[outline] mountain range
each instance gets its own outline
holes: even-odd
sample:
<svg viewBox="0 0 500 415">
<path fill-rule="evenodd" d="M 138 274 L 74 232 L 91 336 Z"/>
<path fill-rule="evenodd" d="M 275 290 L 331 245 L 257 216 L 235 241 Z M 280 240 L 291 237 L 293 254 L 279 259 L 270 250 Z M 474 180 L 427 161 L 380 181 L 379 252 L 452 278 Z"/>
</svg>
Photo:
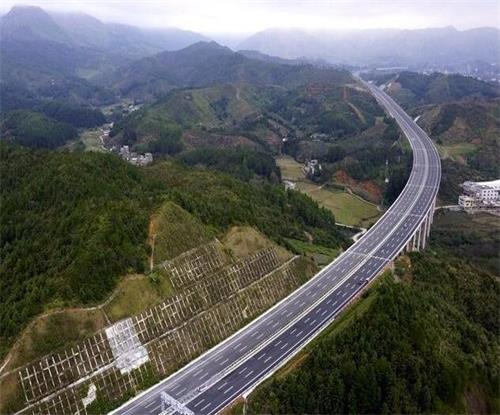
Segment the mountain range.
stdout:
<svg viewBox="0 0 500 415">
<path fill-rule="evenodd" d="M 156 53 L 165 50 L 173 50 L 180 49 L 198 41 L 208 39 L 200 34 L 175 28 L 157 29 L 143 29 L 122 24 L 104 23 L 89 15 L 81 13 L 49 13 L 38 7 L 30 6 L 16 6 L 0 19 L 0 32 L 3 42 L 8 42 L 13 40 L 34 42 L 43 41 L 61 44 L 68 46 L 87 48 L 109 52 L 131 58 L 136 58 Z"/>
<path fill-rule="evenodd" d="M 270 29 L 254 34 L 238 45 L 239 49 L 256 50 L 266 54 L 287 58 L 305 57 L 310 58 L 323 58 L 332 63 L 355 65 L 404 66 L 420 65 L 430 62 L 434 64 L 448 64 L 478 60 L 488 62 L 498 62 L 498 48 L 499 30 L 495 28 L 479 28 L 461 31 L 453 27 L 445 27 L 416 30 L 383 29 L 339 31 L 307 31 L 296 29 Z"/>
</svg>

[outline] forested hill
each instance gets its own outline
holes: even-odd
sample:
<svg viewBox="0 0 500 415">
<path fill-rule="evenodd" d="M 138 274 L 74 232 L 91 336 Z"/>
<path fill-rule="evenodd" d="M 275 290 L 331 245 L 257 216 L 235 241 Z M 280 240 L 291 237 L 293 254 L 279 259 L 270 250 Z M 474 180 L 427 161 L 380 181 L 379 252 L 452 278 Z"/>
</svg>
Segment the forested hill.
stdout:
<svg viewBox="0 0 500 415">
<path fill-rule="evenodd" d="M 101 79 L 101 85 L 109 85 L 122 95 L 142 100 L 150 100 L 161 96 L 170 90 L 177 87 L 194 87 L 207 86 L 217 82 L 228 83 L 242 82 L 257 85 L 280 85 L 291 87 L 317 82 L 338 84 L 353 81 L 348 71 L 336 69 L 321 69 L 308 64 L 298 65 L 287 65 L 248 58 L 242 54 L 233 51 L 214 42 L 199 42 L 178 51 L 169 51 L 150 56 L 121 67 L 112 74 Z"/>
<path fill-rule="evenodd" d="M 36 315 L 47 309 L 82 304 L 93 304 L 103 300 L 115 286 L 119 277 L 128 273 L 143 271 L 149 251 L 146 241 L 150 215 L 165 199 L 175 202 L 217 233 L 235 224 L 250 224 L 276 241 L 285 244 L 287 237 L 307 241 L 311 238 L 318 244 L 333 248 L 349 245 L 347 239 L 336 227 L 333 215 L 302 194 L 285 191 L 282 187 L 258 182 L 249 184 L 219 173 L 194 169 L 171 163 L 160 163 L 145 169 L 139 169 L 110 154 L 35 151 L 0 143 L 1 174 L 0 249 L 1 262 L 0 297 L 0 356 L 4 354 L 20 330 Z"/>
<path fill-rule="evenodd" d="M 498 413 L 500 409 L 498 401 L 499 379 L 498 368 L 500 288 L 497 278 L 476 268 L 470 263 L 442 252 L 437 255 L 433 251 L 420 254 L 411 254 L 411 262 L 396 267 L 396 277 L 388 277 L 366 298 L 366 306 L 360 305 L 359 312 L 351 313 L 348 319 L 318 340 L 305 358 L 300 360 L 299 366 L 274 377 L 250 396 L 247 413 L 295 414 L 308 413 L 328 414 L 421 413 Z"/>
<path fill-rule="evenodd" d="M 469 98 L 482 98 L 487 99 L 498 98 L 500 95 L 500 87 L 469 77 L 457 74 L 451 74 L 435 73 L 428 75 L 412 72 L 402 72 L 388 83 L 387 91 L 402 105 L 409 107 L 426 104 L 437 104 Z"/>
</svg>

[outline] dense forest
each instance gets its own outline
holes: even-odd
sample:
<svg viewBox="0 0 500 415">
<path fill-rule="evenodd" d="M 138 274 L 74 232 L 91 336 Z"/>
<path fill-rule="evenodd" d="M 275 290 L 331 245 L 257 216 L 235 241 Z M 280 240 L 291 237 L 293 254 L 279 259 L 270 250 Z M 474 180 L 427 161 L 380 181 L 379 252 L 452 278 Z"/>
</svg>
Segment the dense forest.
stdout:
<svg viewBox="0 0 500 415">
<path fill-rule="evenodd" d="M 8 140 L 14 143 L 29 147 L 38 148 L 55 148 L 61 146 L 70 140 L 76 138 L 77 132 L 75 128 L 67 123 L 54 120 L 40 113 L 24 110 L 18 110 L 7 113 L 2 119 L 0 130 L 2 139 Z"/>
<path fill-rule="evenodd" d="M 0 254 L 2 258 L 0 288 L 0 354 L 4 354 L 15 337 L 31 318 L 49 308 L 101 302 L 110 292 L 121 275 L 143 271 L 149 249 L 146 244 L 149 216 L 166 200 L 173 200 L 215 231 L 220 232 L 235 224 L 248 224 L 254 226 L 276 241 L 286 245 L 286 237 L 307 241 L 310 234 L 315 243 L 334 248 L 349 245 L 346 236 L 336 227 L 334 216 L 301 193 L 286 191 L 279 186 L 260 182 L 246 183 L 230 176 L 209 170 L 201 170 L 170 162 L 158 163 L 146 169 L 139 169 L 111 154 L 36 151 L 0 143 L 1 173 L 2 178 L 0 223 L 1 235 Z"/>
<path fill-rule="evenodd" d="M 180 155 L 180 160 L 189 165 L 202 165 L 226 172 L 242 180 L 247 181 L 255 177 L 261 177 L 278 182 L 280 178 L 280 171 L 273 156 L 268 153 L 247 149 L 242 147 L 231 149 L 222 149 L 202 148 L 186 152 Z"/>
<path fill-rule="evenodd" d="M 443 251 L 432 252 L 410 254 L 411 262 L 397 267 L 395 277 L 389 276 L 369 295 L 374 299 L 367 310 L 357 316 L 345 327 L 320 338 L 298 368 L 273 378 L 261 387 L 250 397 L 248 413 L 319 413 L 384 413 L 498 413 L 499 374 L 497 369 L 500 296 L 500 286 L 495 277 Z"/>
</svg>

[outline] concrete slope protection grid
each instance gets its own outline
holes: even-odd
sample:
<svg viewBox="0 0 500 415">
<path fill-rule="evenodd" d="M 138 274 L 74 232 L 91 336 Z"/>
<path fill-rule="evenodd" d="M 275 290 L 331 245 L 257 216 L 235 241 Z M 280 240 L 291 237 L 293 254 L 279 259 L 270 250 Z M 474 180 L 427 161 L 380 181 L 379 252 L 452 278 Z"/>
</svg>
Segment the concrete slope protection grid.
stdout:
<svg viewBox="0 0 500 415">
<path fill-rule="evenodd" d="M 438 153 L 429 137 L 392 99 L 374 85 L 361 81 L 377 100 L 396 121 L 411 145 L 413 156 L 412 171 L 404 189 L 385 214 L 361 238 L 329 265 L 325 267 L 309 281 L 252 322 L 172 375 L 137 396 L 111 413 L 118 415 L 156 414 L 197 414 L 210 415 L 219 412 L 240 396 L 247 394 L 287 362 L 341 313 L 346 305 L 404 250 L 410 251 L 424 248 L 430 231 L 437 193 L 441 177 L 441 167 Z"/>
</svg>

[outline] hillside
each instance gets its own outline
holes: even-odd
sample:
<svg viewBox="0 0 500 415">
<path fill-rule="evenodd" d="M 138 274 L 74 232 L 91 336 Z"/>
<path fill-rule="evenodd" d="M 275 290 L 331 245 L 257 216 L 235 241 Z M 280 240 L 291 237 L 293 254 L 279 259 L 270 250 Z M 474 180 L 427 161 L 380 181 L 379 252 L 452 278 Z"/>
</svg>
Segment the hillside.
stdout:
<svg viewBox="0 0 500 415">
<path fill-rule="evenodd" d="M 101 79 L 101 85 L 111 85 L 114 90 L 125 96 L 141 100 L 151 100 L 159 97 L 175 87 L 196 87 L 205 86 L 215 83 L 235 83 L 239 82 L 264 85 L 277 85 L 296 86 L 305 84 L 309 82 L 329 82 L 336 83 L 349 81 L 351 77 L 347 71 L 317 68 L 310 65 L 285 65 L 248 58 L 214 42 L 198 42 L 179 51 L 163 52 L 123 66 L 112 74 Z"/>
<path fill-rule="evenodd" d="M 70 125 L 64 122 L 59 122 L 39 113 L 28 111 L 19 110 L 8 113 L 3 119 L 0 125 L 0 139 L 25 146 L 36 148 L 55 148 L 63 145 L 68 141 L 75 138 L 77 134 L 76 130 Z"/>
<path fill-rule="evenodd" d="M 138 151 L 150 151 L 159 155 L 175 155 L 188 162 L 222 167 L 223 163 L 214 163 L 214 154 L 229 162 L 230 157 L 223 156 L 224 152 L 243 148 L 248 155 L 247 162 L 253 164 L 257 156 L 264 159 L 281 152 L 291 155 L 300 162 L 310 159 L 318 159 L 323 165 L 322 174 L 313 179 L 322 183 L 332 180 L 340 185 L 354 189 L 363 197 L 379 203 L 383 193 L 386 200 L 390 202 L 396 196 L 404 182 L 409 156 L 397 127 L 389 118 L 385 118 L 381 109 L 373 98 L 356 84 L 348 82 L 326 83 L 318 81 L 299 86 L 262 86 L 244 83 L 220 84 L 199 88 L 187 88 L 171 91 L 153 104 L 147 105 L 115 124 L 109 141 L 113 145 L 129 145 Z M 273 170 L 272 163 L 265 161 L 267 175 Z M 391 180 L 387 188 L 384 183 L 386 173 Z M 209 153 L 204 157 L 200 157 L 203 152 Z M 250 170 L 256 171 L 253 166 L 249 165 Z M 240 177 L 246 173 L 239 172 Z"/>
<path fill-rule="evenodd" d="M 387 276 L 342 318 L 295 360 L 261 386 L 248 398 L 247 413 L 492 413 L 498 413 L 498 322 L 496 310 L 500 307 L 500 286 L 496 277 L 449 253 L 438 250 L 410 256 L 397 264 L 395 276 Z"/>
<path fill-rule="evenodd" d="M 0 328 L 0 349 L 2 356 L 21 329 L 35 316 L 45 310 L 82 304 L 92 304 L 105 298 L 115 286 L 120 276 L 145 270 L 149 253 L 147 241 L 149 216 L 166 200 L 175 202 L 214 232 L 222 232 L 235 224 L 247 224 L 255 227 L 274 240 L 286 246 L 286 237 L 307 242 L 310 236 L 315 243 L 331 248 L 348 246 L 347 238 L 335 226 L 334 216 L 305 196 L 268 184 L 248 184 L 222 174 L 189 168 L 170 163 L 161 163 L 144 170 L 133 167 L 112 154 L 39 152 L 1 144 L 2 208 L 0 218 L 1 244 Z"/>
<path fill-rule="evenodd" d="M 421 74 L 413 72 L 402 72 L 387 84 L 386 91 L 402 105 L 407 108 L 413 106 L 425 104 L 439 104 L 459 100 L 466 98 L 497 98 L 500 94 L 500 89 L 496 86 L 483 82 L 473 78 L 460 75 L 448 75 L 440 73 L 435 73 L 428 75 Z"/>
</svg>

